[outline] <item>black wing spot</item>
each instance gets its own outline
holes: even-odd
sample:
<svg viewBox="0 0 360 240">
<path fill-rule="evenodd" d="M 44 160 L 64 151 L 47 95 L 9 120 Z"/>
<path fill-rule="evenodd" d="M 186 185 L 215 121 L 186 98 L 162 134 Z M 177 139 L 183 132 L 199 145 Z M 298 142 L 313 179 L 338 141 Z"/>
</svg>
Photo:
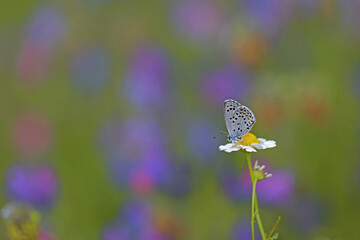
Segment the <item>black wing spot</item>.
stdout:
<svg viewBox="0 0 360 240">
<path fill-rule="evenodd" d="M 240 128 L 237 129 L 240 130 Z"/>
</svg>

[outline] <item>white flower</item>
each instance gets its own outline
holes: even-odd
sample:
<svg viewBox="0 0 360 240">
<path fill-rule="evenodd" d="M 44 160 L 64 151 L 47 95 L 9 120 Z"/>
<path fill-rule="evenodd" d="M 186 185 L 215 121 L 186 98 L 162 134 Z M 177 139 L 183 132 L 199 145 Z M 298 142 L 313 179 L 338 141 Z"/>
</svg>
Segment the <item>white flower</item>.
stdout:
<svg viewBox="0 0 360 240">
<path fill-rule="evenodd" d="M 253 175 L 254 177 L 257 181 L 261 181 L 267 178 L 272 177 L 272 174 L 270 173 L 264 172 L 263 170 L 265 167 L 265 165 L 260 166 L 259 164 L 258 166 L 258 162 L 256 159 L 253 171 Z"/>
<path fill-rule="evenodd" d="M 273 140 L 267 140 L 263 138 L 257 138 L 254 134 L 250 133 L 249 133 L 241 138 L 245 139 L 242 141 L 230 143 L 224 145 L 220 145 L 219 148 L 220 151 L 224 151 L 229 153 L 235 151 L 243 150 L 247 152 L 257 152 L 257 150 L 259 150 L 276 147 L 276 142 Z"/>
</svg>

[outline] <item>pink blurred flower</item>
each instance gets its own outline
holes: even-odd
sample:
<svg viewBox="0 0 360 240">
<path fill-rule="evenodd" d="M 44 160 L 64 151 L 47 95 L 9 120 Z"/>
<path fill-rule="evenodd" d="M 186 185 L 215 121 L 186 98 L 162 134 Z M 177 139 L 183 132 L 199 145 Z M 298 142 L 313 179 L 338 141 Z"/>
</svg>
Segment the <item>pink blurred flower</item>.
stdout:
<svg viewBox="0 0 360 240">
<path fill-rule="evenodd" d="M 56 239 L 53 234 L 48 231 L 42 230 L 37 239 L 38 240 L 56 240 Z"/>
<path fill-rule="evenodd" d="M 46 49 L 38 47 L 34 44 L 30 42 L 24 42 L 21 47 L 16 64 L 16 71 L 19 76 L 25 81 L 29 83 L 37 83 L 45 78 L 49 71 L 50 60 L 51 58 L 49 53 Z"/>
<path fill-rule="evenodd" d="M 18 117 L 15 122 L 14 129 L 14 134 L 15 142 L 21 153 L 28 155 L 35 155 L 44 152 L 49 145 L 51 137 L 51 130 L 49 125 L 47 121 L 43 116 L 31 113 L 32 114 L 23 114 Z"/>
</svg>

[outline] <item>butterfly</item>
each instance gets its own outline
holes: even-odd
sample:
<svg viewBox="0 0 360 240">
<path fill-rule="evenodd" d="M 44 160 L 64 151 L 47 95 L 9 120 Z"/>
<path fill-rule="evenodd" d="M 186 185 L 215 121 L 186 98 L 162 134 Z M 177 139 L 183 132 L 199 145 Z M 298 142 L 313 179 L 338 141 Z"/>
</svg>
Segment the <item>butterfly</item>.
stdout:
<svg viewBox="0 0 360 240">
<path fill-rule="evenodd" d="M 228 132 L 227 140 L 233 142 L 243 141 L 242 137 L 248 133 L 249 133 L 256 121 L 255 117 L 252 111 L 247 107 L 232 99 L 224 100 L 224 116 L 225 122 Z"/>
</svg>

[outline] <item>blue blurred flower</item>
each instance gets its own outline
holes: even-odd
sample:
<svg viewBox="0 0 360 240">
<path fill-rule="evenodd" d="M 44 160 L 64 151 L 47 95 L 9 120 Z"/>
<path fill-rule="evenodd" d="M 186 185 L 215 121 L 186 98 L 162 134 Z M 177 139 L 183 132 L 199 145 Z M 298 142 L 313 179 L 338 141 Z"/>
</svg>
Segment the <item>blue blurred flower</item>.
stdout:
<svg viewBox="0 0 360 240">
<path fill-rule="evenodd" d="M 202 41 L 206 39 L 210 39 L 218 34 L 222 26 L 223 20 L 222 12 L 221 10 L 214 1 L 202 0 L 183 0 L 177 2 L 173 7 L 173 11 L 172 11 L 174 22 L 175 27 L 184 35 L 190 39 L 195 40 Z"/>
<path fill-rule="evenodd" d="M 251 240 L 252 238 L 251 227 L 249 219 L 242 218 L 238 220 L 237 221 L 233 230 L 231 239 L 236 240 Z M 255 239 L 259 239 L 260 237 L 260 235 L 256 227 L 255 234 Z"/>
<path fill-rule="evenodd" d="M 246 173 L 239 173 L 236 166 L 234 164 L 228 163 L 221 167 L 219 171 L 219 180 L 221 185 L 221 189 L 228 198 L 236 202 L 241 201 L 245 201 L 250 199 L 250 191 L 246 184 L 244 184 L 244 180 L 247 176 Z"/>
<path fill-rule="evenodd" d="M 101 47 L 91 47 L 93 48 L 88 48 L 81 51 L 77 52 L 71 62 L 70 69 L 70 76 L 75 83 L 78 88 L 83 91 L 87 93 L 94 94 L 98 93 L 103 90 L 107 83 L 109 79 L 110 73 L 110 56 L 109 52 L 105 49 Z"/>
<path fill-rule="evenodd" d="M 27 36 L 26 41 L 34 45 L 34 47 L 40 48 L 44 48 L 47 50 L 51 50 L 59 44 L 62 40 L 64 35 L 65 29 L 65 18 L 63 14 L 57 6 L 50 4 L 43 4 L 38 7 L 35 12 L 30 19 L 29 24 L 27 30 Z"/>
<path fill-rule="evenodd" d="M 25 202 L 33 205 L 39 207 L 49 207 L 55 202 L 58 190 L 58 184 L 57 177 L 54 171 L 50 166 L 42 164 L 28 166 L 14 165 L 7 170 L 6 175 L 6 187 L 11 199 L 17 201 Z"/>
<path fill-rule="evenodd" d="M 244 8 L 245 12 L 248 16 L 248 21 L 250 22 L 250 26 L 252 26 L 266 34 L 270 34 L 279 32 L 285 24 L 289 23 L 292 11 L 291 6 L 288 1 L 278 0 L 269 0 L 265 1 L 259 0 L 245 0 L 243 4 L 244 4 Z"/>
<path fill-rule="evenodd" d="M 218 104 L 222 104 L 224 100 L 231 98 L 232 99 L 244 99 L 248 91 L 249 87 L 249 74 L 243 69 L 236 67 L 232 65 L 228 65 L 214 70 L 208 74 L 204 81 L 204 84 L 202 88 L 202 92 L 205 99 L 211 102 Z"/>
<path fill-rule="evenodd" d="M 187 142 L 194 155 L 200 160 L 205 163 L 209 163 L 213 160 L 215 155 L 218 151 L 218 142 L 213 139 L 215 133 L 218 133 L 217 129 L 211 123 L 205 119 L 194 119 L 189 125 L 188 134 L 188 138 Z"/>
<path fill-rule="evenodd" d="M 135 49 L 132 54 L 130 61 L 130 65 L 127 71 L 125 85 L 121 90 L 132 104 L 139 107 L 146 107 L 146 109 L 153 107 L 157 107 L 164 106 L 170 80 L 169 58 L 164 50 L 154 46 L 148 45 L 142 45 Z"/>
</svg>

